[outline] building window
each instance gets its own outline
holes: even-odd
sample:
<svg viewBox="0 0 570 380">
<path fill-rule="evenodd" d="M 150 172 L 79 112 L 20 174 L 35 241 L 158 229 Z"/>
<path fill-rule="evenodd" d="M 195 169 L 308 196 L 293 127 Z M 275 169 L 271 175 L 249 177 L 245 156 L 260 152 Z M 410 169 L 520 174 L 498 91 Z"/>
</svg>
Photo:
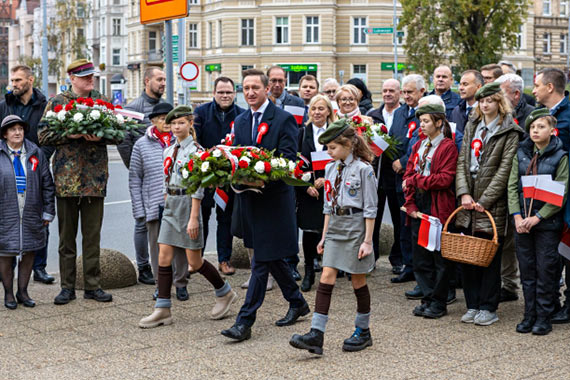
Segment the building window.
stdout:
<svg viewBox="0 0 570 380">
<path fill-rule="evenodd" d="M 516 37 L 517 41 L 516 46 L 517 50 L 519 50 L 523 48 L 523 26 L 521 25 L 520 24 L 518 32 L 516 33 Z"/>
<path fill-rule="evenodd" d="M 568 34 L 561 34 L 560 37 L 560 53 L 563 54 L 568 54 Z"/>
<path fill-rule="evenodd" d="M 543 15 L 546 16 L 551 16 L 551 0 L 543 0 Z"/>
<path fill-rule="evenodd" d="M 319 17 L 315 16 L 310 16 L 306 17 L 306 43 L 319 43 Z"/>
<path fill-rule="evenodd" d="M 192 48 L 197 48 L 198 46 L 198 26 L 196 23 L 193 23 L 189 24 L 189 47 Z"/>
<path fill-rule="evenodd" d="M 252 65 L 243 65 L 242 64 L 241 69 L 242 72 L 246 70 L 252 69 L 255 67 Z"/>
<path fill-rule="evenodd" d="M 121 5 L 121 0 L 113 0 L 113 5 Z"/>
<path fill-rule="evenodd" d="M 100 80 L 100 87 L 99 91 L 104 94 L 107 92 L 106 89 L 107 83 L 106 85 L 107 81 L 105 77 L 101 77 Z"/>
<path fill-rule="evenodd" d="M 568 16 L 568 12 L 569 2 L 568 0 L 561 0 L 560 3 L 560 16 L 562 17 L 566 17 Z"/>
<path fill-rule="evenodd" d="M 241 22 L 241 45 L 244 46 L 253 46 L 254 44 L 254 19 L 242 19 Z"/>
<path fill-rule="evenodd" d="M 112 65 L 116 66 L 120 66 L 121 64 L 121 49 L 112 49 Z"/>
<path fill-rule="evenodd" d="M 543 38 L 543 53 L 546 54 L 550 54 L 551 52 L 551 34 L 549 33 L 544 33 Z"/>
<path fill-rule="evenodd" d="M 208 48 L 212 48 L 213 46 L 213 22 L 208 22 Z"/>
<path fill-rule="evenodd" d="M 276 38 L 275 40 L 276 44 L 288 44 L 289 42 L 289 25 L 288 21 L 289 21 L 288 17 L 277 17 L 276 20 Z"/>
<path fill-rule="evenodd" d="M 115 19 L 112 19 L 112 35 L 115 36 L 120 36 L 121 34 L 121 19 L 117 18 L 113 18 Z"/>
<path fill-rule="evenodd" d="M 217 22 L 217 36 L 218 34 L 217 43 L 217 47 L 222 47 L 222 22 L 223 21 L 219 20 Z"/>
<path fill-rule="evenodd" d="M 366 65 L 362 64 L 357 64 L 353 65 L 353 73 L 352 77 L 354 78 L 358 78 L 365 82 L 366 82 Z"/>
<path fill-rule="evenodd" d="M 84 29 L 82 28 L 78 28 L 77 31 L 77 37 L 79 38 L 83 38 L 85 37 L 84 33 Z"/>
<path fill-rule="evenodd" d="M 396 34 L 397 45 L 399 46 L 403 45 L 404 41 L 404 31 L 399 31 L 397 28 L 397 27 L 399 24 L 400 18 L 396 18 Z"/>
<path fill-rule="evenodd" d="M 199 0 L 189 0 L 189 4 L 199 5 L 197 4 L 199 4 Z"/>
<path fill-rule="evenodd" d="M 157 49 L 157 32 L 155 31 L 149 31 L 148 48 L 150 52 L 155 52 Z"/>
<path fill-rule="evenodd" d="M 367 40 L 365 30 L 367 27 L 367 21 L 366 17 L 355 17 L 353 20 L 353 43 L 356 44 L 366 44 Z"/>
</svg>

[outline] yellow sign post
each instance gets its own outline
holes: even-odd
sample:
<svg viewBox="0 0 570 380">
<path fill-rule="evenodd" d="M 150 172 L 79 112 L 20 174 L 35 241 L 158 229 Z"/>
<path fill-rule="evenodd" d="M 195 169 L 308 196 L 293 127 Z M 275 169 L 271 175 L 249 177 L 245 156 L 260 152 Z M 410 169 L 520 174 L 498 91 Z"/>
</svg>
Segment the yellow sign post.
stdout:
<svg viewBox="0 0 570 380">
<path fill-rule="evenodd" d="M 162 21 L 176 19 L 186 17 L 188 16 L 188 0 L 140 0 L 140 23 L 145 24 L 154 23 Z"/>
</svg>

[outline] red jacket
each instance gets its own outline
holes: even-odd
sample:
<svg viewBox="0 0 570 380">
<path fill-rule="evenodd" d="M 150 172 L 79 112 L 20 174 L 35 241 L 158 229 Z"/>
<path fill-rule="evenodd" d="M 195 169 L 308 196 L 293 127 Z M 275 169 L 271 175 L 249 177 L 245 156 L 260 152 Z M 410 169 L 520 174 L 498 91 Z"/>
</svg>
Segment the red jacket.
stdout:
<svg viewBox="0 0 570 380">
<path fill-rule="evenodd" d="M 405 200 L 404 206 L 409 216 L 412 211 L 419 211 L 415 203 L 415 196 L 416 188 L 431 192 L 432 199 L 430 215 L 439 218 L 442 224 L 445 224 L 446 220 L 455 209 L 456 203 L 454 192 L 455 177 L 458 154 L 454 141 L 448 138 L 444 138 L 439 145 L 433 155 L 431 165 L 429 176 L 424 176 L 416 173 L 414 166 L 414 159 L 419 149 L 422 140 L 416 142 L 412 149 L 412 153 L 408 161 L 403 179 L 406 181 Z"/>
</svg>

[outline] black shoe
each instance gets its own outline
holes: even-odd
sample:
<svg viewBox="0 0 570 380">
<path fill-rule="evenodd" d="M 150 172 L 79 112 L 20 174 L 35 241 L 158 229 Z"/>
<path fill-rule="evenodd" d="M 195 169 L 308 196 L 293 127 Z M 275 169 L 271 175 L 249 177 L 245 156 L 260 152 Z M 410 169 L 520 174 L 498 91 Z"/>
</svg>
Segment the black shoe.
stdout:
<svg viewBox="0 0 570 380">
<path fill-rule="evenodd" d="M 149 285 L 155 285 L 155 281 L 154 280 L 152 271 L 151 266 L 147 264 L 147 265 L 140 267 L 139 268 L 138 282 Z"/>
<path fill-rule="evenodd" d="M 341 270 L 340 269 L 337 273 L 336 279 L 337 278 L 343 278 L 345 276 L 345 272 Z"/>
<path fill-rule="evenodd" d="M 153 300 L 156 300 L 158 297 L 158 288 L 156 288 L 153 294 Z"/>
<path fill-rule="evenodd" d="M 70 289 L 62 288 L 62 289 L 59 294 L 55 297 L 54 302 L 54 304 L 59 305 L 63 305 L 68 303 L 71 301 L 76 299 L 75 289 Z"/>
<path fill-rule="evenodd" d="M 519 333 L 530 333 L 536 321 L 536 317 L 529 317 L 525 316 L 523 320 L 516 326 L 516 331 Z"/>
<path fill-rule="evenodd" d="M 310 352 L 318 355 L 322 355 L 323 351 L 324 333 L 317 329 L 311 328 L 310 332 L 304 335 L 294 334 L 289 342 L 291 346 L 295 347 L 295 348 L 308 350 Z"/>
<path fill-rule="evenodd" d="M 240 342 L 251 338 L 251 328 L 244 324 L 235 323 L 231 328 L 221 331 L 222 335 Z"/>
<path fill-rule="evenodd" d="M 319 260 L 315 258 L 313 261 L 313 266 L 315 274 L 316 273 L 320 273 L 322 271 L 322 267 L 319 262 Z"/>
<path fill-rule="evenodd" d="M 518 297 L 517 293 L 508 291 L 504 288 L 501 288 L 500 293 L 500 298 L 499 302 L 507 302 L 514 301 L 518 300 L 519 297 Z"/>
<path fill-rule="evenodd" d="M 98 302 L 111 302 L 112 300 L 112 295 L 109 293 L 104 292 L 100 287 L 99 289 L 93 290 L 85 290 L 84 293 L 84 299 L 92 299 Z"/>
<path fill-rule="evenodd" d="M 560 324 L 569 323 L 570 321 L 570 310 L 568 306 L 569 305 L 564 305 L 559 311 L 552 316 L 551 321 L 552 324 Z"/>
<path fill-rule="evenodd" d="M 43 269 L 40 269 L 34 270 L 33 280 L 39 282 L 46 284 L 52 284 L 55 280 L 55 278 L 47 273 L 45 269 L 41 268 Z"/>
<path fill-rule="evenodd" d="M 32 308 L 36 306 L 36 304 L 34 300 L 28 297 L 29 298 L 26 298 L 22 297 L 20 293 L 17 292 L 16 295 L 17 302 L 22 304 L 26 307 L 28 307 Z"/>
<path fill-rule="evenodd" d="M 414 316 L 423 317 L 426 309 L 428 308 L 428 304 L 426 303 L 420 303 L 422 304 L 418 305 L 414 308 L 412 313 Z"/>
<path fill-rule="evenodd" d="M 297 319 L 310 313 L 309 305 L 306 303 L 302 307 L 296 308 L 290 307 L 286 313 L 285 317 L 275 322 L 276 325 L 281 327 L 291 325 L 295 323 Z"/>
<path fill-rule="evenodd" d="M 446 304 L 449 305 L 457 301 L 456 294 L 456 290 L 451 288 L 448 291 L 448 295 L 447 297 Z"/>
<path fill-rule="evenodd" d="M 291 267 L 292 276 L 295 281 L 300 281 L 302 278 L 296 267 L 295 265 L 295 267 Z"/>
<path fill-rule="evenodd" d="M 413 290 L 405 292 L 405 296 L 407 299 L 414 300 L 422 299 L 423 297 L 423 293 L 419 285 L 416 285 Z"/>
<path fill-rule="evenodd" d="M 405 268 L 401 265 L 395 265 L 393 266 L 392 267 L 392 272 L 393 274 L 398 275 L 402 273 L 404 269 Z"/>
<path fill-rule="evenodd" d="M 176 287 L 176 298 L 180 301 L 186 301 L 189 299 L 189 295 L 186 287 Z"/>
<path fill-rule="evenodd" d="M 415 280 L 415 276 L 413 272 L 405 271 L 404 271 L 397 277 L 391 278 L 390 282 L 391 281 L 393 283 L 402 283 L 406 282 L 413 281 Z"/>
<path fill-rule="evenodd" d="M 447 314 L 447 310 L 445 307 L 443 308 L 437 306 L 433 303 L 425 309 L 424 314 L 424 318 L 435 319 L 441 318 L 442 317 Z"/>
<path fill-rule="evenodd" d="M 11 310 L 13 310 L 17 309 L 18 304 L 15 300 L 11 301 L 6 301 L 5 299 L 4 303 L 5 307 Z"/>
<path fill-rule="evenodd" d="M 355 331 L 350 338 L 346 339 L 342 347 L 343 351 L 349 351 L 351 352 L 360 351 L 373 344 L 369 329 L 362 329 L 357 327 Z"/>
<path fill-rule="evenodd" d="M 301 291 L 306 292 L 310 291 L 313 284 L 314 284 L 315 278 L 315 274 L 314 270 L 312 266 L 305 266 L 305 275 L 302 282 L 301 287 Z"/>
<path fill-rule="evenodd" d="M 533 327 L 532 328 L 532 334 L 535 335 L 546 335 L 552 331 L 552 326 L 550 320 L 547 318 L 538 318 Z"/>
</svg>

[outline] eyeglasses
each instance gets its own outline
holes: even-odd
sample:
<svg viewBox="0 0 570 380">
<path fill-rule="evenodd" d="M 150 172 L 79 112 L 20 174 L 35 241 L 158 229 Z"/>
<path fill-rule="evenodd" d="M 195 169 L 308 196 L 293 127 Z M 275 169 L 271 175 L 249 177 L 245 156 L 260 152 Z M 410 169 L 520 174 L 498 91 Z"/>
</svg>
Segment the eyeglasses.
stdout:
<svg viewBox="0 0 570 380">
<path fill-rule="evenodd" d="M 285 83 L 285 80 L 283 79 L 278 79 L 272 78 L 274 79 L 270 79 L 269 82 L 272 83 L 281 83 L 281 84 Z"/>
<path fill-rule="evenodd" d="M 216 94 L 222 96 L 229 96 L 235 93 L 233 92 L 227 92 L 221 91 L 217 91 Z"/>
<path fill-rule="evenodd" d="M 329 94 L 331 95 L 336 93 L 336 90 L 326 90 L 328 91 L 324 91 L 324 93 Z"/>
<path fill-rule="evenodd" d="M 340 102 L 347 103 L 351 103 L 355 101 L 355 98 L 339 98 Z"/>
</svg>

